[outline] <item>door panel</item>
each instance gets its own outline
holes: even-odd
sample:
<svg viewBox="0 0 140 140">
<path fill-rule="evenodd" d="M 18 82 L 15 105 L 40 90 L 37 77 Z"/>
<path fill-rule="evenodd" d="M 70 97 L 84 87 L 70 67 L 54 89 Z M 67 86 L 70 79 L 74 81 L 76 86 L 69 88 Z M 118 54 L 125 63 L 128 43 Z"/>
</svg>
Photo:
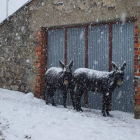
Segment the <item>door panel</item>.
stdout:
<svg viewBox="0 0 140 140">
<path fill-rule="evenodd" d="M 124 61 L 126 61 L 125 75 L 124 80 L 122 87 L 118 88 L 117 87 L 115 91 L 113 94 L 112 100 L 113 104 L 112 108 L 114 109 L 112 110 L 119 110 L 127 112 L 133 112 L 134 108 L 134 99 L 133 101 L 134 95 L 134 85 L 133 81 L 134 77 L 134 23 L 125 23 L 124 25 L 120 24 L 114 24 L 113 27 L 113 38 L 112 43 L 113 41 L 112 56 L 112 61 L 116 63 L 118 65 L 116 66 L 121 66 Z"/>
<path fill-rule="evenodd" d="M 67 63 L 68 63 L 72 60 L 74 61 L 73 70 L 73 71 L 78 68 L 83 67 L 85 67 L 85 28 L 70 28 L 69 30 L 68 28 L 67 37 Z M 68 96 L 68 100 L 67 102 L 69 106 L 71 103 L 70 95 L 68 95 L 69 97 Z M 84 106 L 83 98 L 84 96 L 82 98 L 82 106 Z"/>
<path fill-rule="evenodd" d="M 88 67 L 91 69 L 103 71 L 108 71 L 109 57 L 109 26 L 107 25 L 103 25 L 105 26 L 89 26 L 88 44 Z M 91 108 L 97 109 L 101 109 L 102 103 L 102 94 L 100 93 L 96 93 L 88 92 L 88 107 Z"/>
<path fill-rule="evenodd" d="M 65 39 L 64 41 L 65 37 L 65 31 L 64 29 L 61 29 L 57 30 L 49 30 L 48 33 L 48 40 L 47 55 L 47 68 L 54 67 L 60 67 L 59 64 L 59 60 L 62 60 L 64 63 L 64 53 Z M 62 93 L 62 91 L 57 90 L 55 94 L 55 100 L 56 104 L 63 104 Z"/>
</svg>

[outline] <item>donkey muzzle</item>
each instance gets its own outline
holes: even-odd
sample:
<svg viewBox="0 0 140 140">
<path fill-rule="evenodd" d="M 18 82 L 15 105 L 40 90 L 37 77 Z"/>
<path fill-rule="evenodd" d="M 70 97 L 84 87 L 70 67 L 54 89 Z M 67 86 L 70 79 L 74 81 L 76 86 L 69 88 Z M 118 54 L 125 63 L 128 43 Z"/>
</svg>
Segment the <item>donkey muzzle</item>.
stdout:
<svg viewBox="0 0 140 140">
<path fill-rule="evenodd" d="M 64 80 L 63 84 L 66 85 L 70 84 L 69 83 L 68 80 Z"/>
<path fill-rule="evenodd" d="M 123 82 L 122 81 L 120 78 L 117 82 L 117 85 L 120 86 L 121 86 Z"/>
</svg>

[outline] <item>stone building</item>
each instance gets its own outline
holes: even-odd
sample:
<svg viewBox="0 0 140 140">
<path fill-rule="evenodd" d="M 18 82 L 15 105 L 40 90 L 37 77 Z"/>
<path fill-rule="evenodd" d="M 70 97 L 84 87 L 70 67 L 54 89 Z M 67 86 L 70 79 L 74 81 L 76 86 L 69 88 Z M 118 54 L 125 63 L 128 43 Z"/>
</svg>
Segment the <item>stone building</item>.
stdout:
<svg viewBox="0 0 140 140">
<path fill-rule="evenodd" d="M 102 70 L 111 71 L 111 62 L 114 61 L 120 66 L 124 60 L 127 62 L 126 75 L 123 89 L 119 91 L 113 96 L 114 109 L 130 112 L 135 112 L 135 118 L 140 118 L 140 81 L 137 76 L 140 76 L 140 0 L 30 0 L 18 10 L 8 18 L 3 21 L 0 25 L 0 87 L 5 89 L 16 90 L 24 92 L 33 92 L 37 98 L 43 97 L 45 84 L 44 77 L 46 68 L 58 65 L 58 59 L 60 59 L 67 63 L 73 58 L 75 63 L 74 69 L 80 67 L 87 67 Z M 94 98 L 89 94 L 88 103 L 91 108 L 99 108 L 96 106 L 98 99 L 101 98 L 93 94 Z"/>
</svg>

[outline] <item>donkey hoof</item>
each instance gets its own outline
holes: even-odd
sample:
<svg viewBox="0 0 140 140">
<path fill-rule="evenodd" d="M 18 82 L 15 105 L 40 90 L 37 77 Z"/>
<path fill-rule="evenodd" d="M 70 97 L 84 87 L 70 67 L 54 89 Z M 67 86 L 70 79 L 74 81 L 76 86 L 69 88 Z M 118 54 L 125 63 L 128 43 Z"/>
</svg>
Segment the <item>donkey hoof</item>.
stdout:
<svg viewBox="0 0 140 140">
<path fill-rule="evenodd" d="M 77 108 L 76 109 L 77 111 L 81 111 Z"/>
<path fill-rule="evenodd" d="M 58 106 L 54 103 L 52 103 L 52 106 Z"/>
<path fill-rule="evenodd" d="M 104 112 L 103 116 L 106 117 L 106 114 Z"/>
<path fill-rule="evenodd" d="M 75 109 L 80 112 L 81 111 L 82 112 L 84 111 L 80 108 Z"/>
<path fill-rule="evenodd" d="M 107 116 L 110 117 L 114 117 L 112 115 L 108 113 Z"/>
</svg>

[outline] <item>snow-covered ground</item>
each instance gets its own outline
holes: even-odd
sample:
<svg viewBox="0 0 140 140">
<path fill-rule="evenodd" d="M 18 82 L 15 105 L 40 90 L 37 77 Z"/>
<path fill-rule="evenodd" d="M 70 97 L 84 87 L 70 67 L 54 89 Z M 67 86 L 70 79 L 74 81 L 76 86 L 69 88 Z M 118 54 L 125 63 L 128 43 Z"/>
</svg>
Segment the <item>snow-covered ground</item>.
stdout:
<svg viewBox="0 0 140 140">
<path fill-rule="evenodd" d="M 20 92 L 15 91 L 11 91 L 3 89 L 0 89 L 0 140 L 59 140 L 140 140 L 140 120 L 135 120 L 132 114 L 122 112 L 118 111 L 113 111 L 111 114 L 115 117 L 102 117 L 100 111 L 96 110 L 86 109 L 85 108 L 83 113 L 77 112 L 70 107 L 66 109 L 61 106 L 55 107 L 50 106 L 52 105 L 45 105 L 45 101 L 35 98 L 32 93 L 24 94 Z"/>
</svg>

